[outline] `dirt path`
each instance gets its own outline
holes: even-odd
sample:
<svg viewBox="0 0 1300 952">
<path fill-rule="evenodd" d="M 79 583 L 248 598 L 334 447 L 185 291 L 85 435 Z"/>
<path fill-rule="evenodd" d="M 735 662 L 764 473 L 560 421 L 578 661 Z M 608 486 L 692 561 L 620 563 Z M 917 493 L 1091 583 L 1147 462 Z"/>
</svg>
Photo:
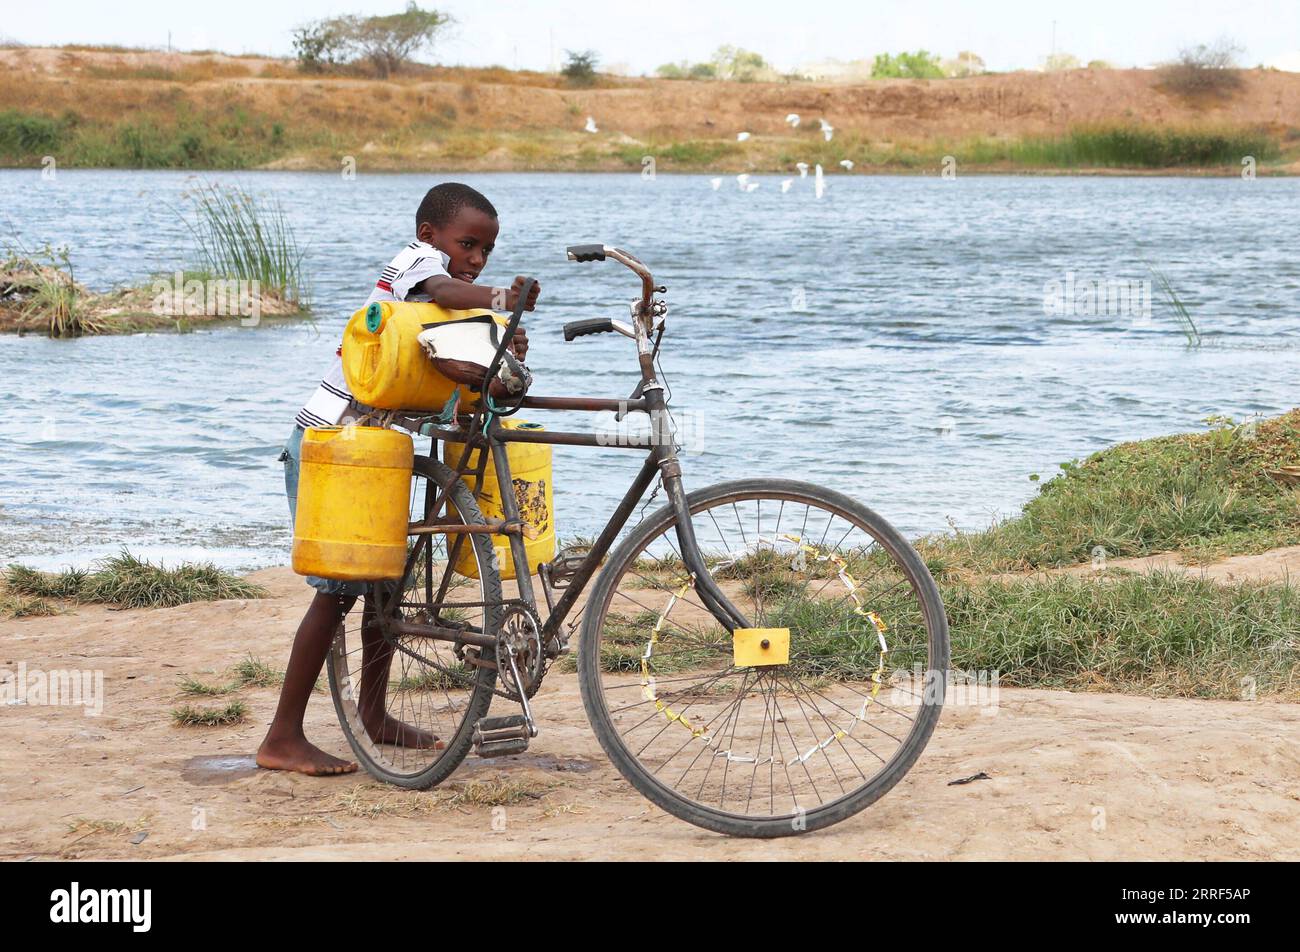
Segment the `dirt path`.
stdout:
<svg viewBox="0 0 1300 952">
<path fill-rule="evenodd" d="M 863 814 L 828 831 L 778 842 L 728 840 L 681 823 L 642 800 L 606 761 L 584 719 L 575 675 L 552 673 L 536 703 L 543 733 L 522 757 L 494 761 L 469 759 L 440 795 L 464 792 L 471 781 L 517 781 L 541 795 L 504 808 L 448 804 L 429 794 L 400 792 L 365 778 L 317 779 L 256 770 L 250 758 L 273 711 L 276 688 L 241 690 L 251 712 L 245 724 L 222 728 L 173 727 L 169 711 L 186 700 L 177 689 L 182 675 L 216 681 L 230 664 L 251 653 L 280 669 L 310 591 L 286 569 L 256 573 L 274 597 L 133 612 L 84 607 L 71 616 L 0 622 L 0 669 L 98 669 L 104 672 L 106 700 L 102 717 L 71 707 L 7 705 L 0 709 L 0 853 L 5 858 L 536 858 L 707 859 L 741 858 L 1300 859 L 1300 704 L 1171 700 L 1049 691 L 1003 690 L 995 711 L 950 706 L 922 760 L 893 792 Z M 308 708 L 308 733 L 329 751 L 348 754 L 327 695 L 321 693 Z M 981 772 L 992 778 L 954 787 L 948 782 Z"/>
<path fill-rule="evenodd" d="M 1143 557 L 1106 559 L 1104 570 L 1123 570 L 1140 573 L 1169 571 L 1204 577 L 1216 582 L 1231 583 L 1248 581 L 1277 582 L 1292 584 L 1300 582 L 1300 546 L 1290 546 L 1252 555 L 1233 556 L 1208 564 L 1187 563 L 1178 553 L 1162 553 Z M 1035 574 L 1086 576 L 1097 572 L 1098 568 L 1089 563 L 1050 570 L 1041 573 L 1022 573 L 999 575 L 1003 580 L 1030 577 Z"/>
</svg>

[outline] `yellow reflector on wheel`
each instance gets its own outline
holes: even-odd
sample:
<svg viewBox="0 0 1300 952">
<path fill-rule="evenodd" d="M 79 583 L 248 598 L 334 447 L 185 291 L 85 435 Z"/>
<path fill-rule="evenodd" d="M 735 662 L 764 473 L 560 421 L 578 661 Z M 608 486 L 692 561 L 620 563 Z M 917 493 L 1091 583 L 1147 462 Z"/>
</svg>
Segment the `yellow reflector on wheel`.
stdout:
<svg viewBox="0 0 1300 952">
<path fill-rule="evenodd" d="M 733 632 L 733 656 L 735 667 L 747 667 L 789 664 L 790 632 L 789 628 L 739 628 Z"/>
</svg>

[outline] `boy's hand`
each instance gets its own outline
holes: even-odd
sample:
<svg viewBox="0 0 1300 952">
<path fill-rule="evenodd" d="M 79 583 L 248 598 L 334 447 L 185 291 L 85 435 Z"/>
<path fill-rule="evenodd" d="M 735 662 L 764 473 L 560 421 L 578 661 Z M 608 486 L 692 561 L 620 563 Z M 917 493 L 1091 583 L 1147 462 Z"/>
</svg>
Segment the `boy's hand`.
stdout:
<svg viewBox="0 0 1300 952">
<path fill-rule="evenodd" d="M 516 276 L 507 295 L 507 309 L 512 310 L 517 306 L 520 294 L 527 279 L 523 276 Z M 525 310 L 533 311 L 538 298 L 540 287 L 540 283 L 534 283 L 525 303 Z"/>
<path fill-rule="evenodd" d="M 526 330 L 521 324 L 516 330 L 512 338 L 512 350 L 516 359 L 522 363 L 526 361 L 526 357 L 529 347 L 529 343 Z"/>
</svg>

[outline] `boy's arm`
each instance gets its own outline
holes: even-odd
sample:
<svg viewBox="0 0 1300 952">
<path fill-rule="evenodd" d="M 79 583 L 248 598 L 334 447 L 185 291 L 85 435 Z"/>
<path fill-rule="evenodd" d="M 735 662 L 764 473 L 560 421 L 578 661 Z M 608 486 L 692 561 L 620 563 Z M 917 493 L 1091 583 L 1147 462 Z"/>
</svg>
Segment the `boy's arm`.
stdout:
<svg viewBox="0 0 1300 952">
<path fill-rule="evenodd" d="M 434 275 L 422 282 L 417 289 L 430 296 L 434 303 L 446 308 L 456 310 L 483 308 L 498 310 L 513 310 L 517 304 L 519 293 L 526 279 L 522 276 L 517 276 L 509 289 L 475 285 L 446 275 Z M 536 283 L 525 305 L 526 310 L 533 310 L 538 296 L 539 288 Z"/>
</svg>

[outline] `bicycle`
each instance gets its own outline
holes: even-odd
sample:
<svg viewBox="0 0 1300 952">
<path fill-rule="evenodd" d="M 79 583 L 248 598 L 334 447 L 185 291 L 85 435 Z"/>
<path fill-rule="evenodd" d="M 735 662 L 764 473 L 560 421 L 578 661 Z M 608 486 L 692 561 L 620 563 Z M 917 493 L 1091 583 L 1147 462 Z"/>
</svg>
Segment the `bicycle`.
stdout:
<svg viewBox="0 0 1300 952">
<path fill-rule="evenodd" d="M 937 587 L 915 549 L 877 513 L 841 493 L 795 480 L 749 478 L 686 493 L 658 361 L 668 307 L 648 267 L 627 251 L 594 243 L 567 248 L 570 262 L 617 260 L 641 278 L 641 293 L 630 305 L 630 321 L 596 318 L 565 324 L 564 340 L 614 332 L 635 341 L 641 381 L 627 400 L 523 395 L 498 404 L 487 393 L 523 315 L 524 287 L 484 378 L 479 407 L 418 418 L 420 433 L 465 446 L 456 466 L 418 455 L 413 473 L 407 563 L 401 580 L 375 584 L 363 623 L 379 626 L 384 646 L 363 650 L 359 631 L 340 627 L 326 664 L 336 711 L 354 753 L 372 776 L 401 787 L 426 789 L 444 781 L 472 750 L 485 757 L 522 753 L 539 731 L 529 702 L 580 626 L 576 667 L 585 710 L 604 751 L 631 785 L 667 812 L 706 829 L 737 836 L 772 837 L 818 830 L 859 812 L 890 790 L 920 756 L 942 711 L 949 647 L 946 617 Z M 501 420 L 523 409 L 648 414 L 652 433 L 610 447 L 647 452 L 640 471 L 594 542 L 562 550 L 535 572 L 549 612 L 542 617 L 524 544 L 530 528 L 511 492 L 502 493 L 503 518 L 486 520 L 464 479 L 480 484 L 490 457 L 499 487 L 513 486 L 505 444 L 516 441 L 572 446 L 611 446 L 597 434 L 504 426 Z M 356 703 L 359 664 L 400 662 L 378 701 L 392 717 L 439 736 L 441 746 L 395 746 L 370 740 Z M 618 538 L 650 487 L 667 502 Z M 504 586 L 491 537 L 507 538 L 515 582 Z M 518 714 L 487 716 L 494 697 L 518 705 Z M 584 606 L 573 613 L 599 569 Z"/>
</svg>

